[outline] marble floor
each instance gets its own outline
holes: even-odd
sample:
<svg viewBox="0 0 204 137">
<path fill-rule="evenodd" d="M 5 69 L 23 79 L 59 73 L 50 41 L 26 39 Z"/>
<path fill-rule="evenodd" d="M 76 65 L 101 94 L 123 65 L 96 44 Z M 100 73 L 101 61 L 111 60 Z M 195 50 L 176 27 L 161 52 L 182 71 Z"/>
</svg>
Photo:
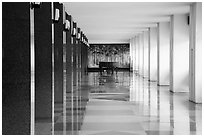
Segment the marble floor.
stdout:
<svg viewBox="0 0 204 137">
<path fill-rule="evenodd" d="M 55 120 L 50 131 L 53 134 L 64 135 L 62 134 L 73 135 L 202 135 L 202 105 L 193 103 L 188 100 L 188 93 L 173 93 L 169 91 L 169 86 L 157 86 L 156 82 L 150 82 L 146 79 L 129 72 L 120 72 L 112 74 L 105 73 L 101 74 L 96 72 L 92 72 L 78 80 L 76 86 L 73 86 L 72 92 L 67 92 L 64 105 L 61 104 L 55 105 Z"/>
</svg>

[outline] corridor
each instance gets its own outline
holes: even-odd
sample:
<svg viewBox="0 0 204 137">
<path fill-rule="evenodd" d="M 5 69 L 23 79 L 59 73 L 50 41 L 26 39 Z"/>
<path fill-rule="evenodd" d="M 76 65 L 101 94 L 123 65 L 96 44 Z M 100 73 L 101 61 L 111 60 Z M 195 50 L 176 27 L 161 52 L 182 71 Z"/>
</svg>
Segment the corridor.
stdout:
<svg viewBox="0 0 204 137">
<path fill-rule="evenodd" d="M 191 135 L 202 134 L 202 105 L 193 103 L 188 101 L 188 93 L 175 93 L 169 92 L 169 86 L 162 86 L 158 87 L 155 82 L 149 82 L 145 79 L 129 72 L 120 72 L 112 74 L 104 73 L 101 75 L 97 72 L 92 72 L 82 79 L 81 83 L 78 83 L 77 94 L 69 98 L 69 94 L 67 94 L 66 100 L 66 104 L 71 104 L 73 103 L 73 108 L 70 108 L 70 105 L 67 105 L 67 107 L 61 114 L 57 113 L 57 108 L 55 111 L 56 120 L 54 126 L 54 134 L 68 134 L 91 135 L 180 135 L 178 134 L 187 135 Z M 75 98 L 74 102 L 70 102 L 70 98 Z M 47 134 L 51 134 L 52 130 L 48 131 Z M 78 97 L 80 93 L 81 98 Z M 40 130 L 42 133 L 42 126 Z"/>
<path fill-rule="evenodd" d="M 2 135 L 8 135 L 202 135 L 202 65 L 202 2 L 118 2 L 70 2 L 2 2 L 2 47 L 0 53 L 2 53 L 2 96 Z"/>
</svg>

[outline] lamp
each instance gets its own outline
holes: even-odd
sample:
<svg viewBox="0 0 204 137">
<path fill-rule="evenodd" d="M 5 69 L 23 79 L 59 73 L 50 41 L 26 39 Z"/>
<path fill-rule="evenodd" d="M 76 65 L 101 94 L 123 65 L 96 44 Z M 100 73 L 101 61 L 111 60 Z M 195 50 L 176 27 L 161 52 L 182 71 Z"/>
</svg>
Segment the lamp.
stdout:
<svg viewBox="0 0 204 137">
<path fill-rule="evenodd" d="M 78 34 L 78 38 L 79 40 L 81 36 L 79 32 Z"/>
<path fill-rule="evenodd" d="M 83 32 L 81 32 L 81 42 L 83 42 L 84 36 L 83 37 Z"/>
<path fill-rule="evenodd" d="M 31 2 L 31 9 L 38 8 L 40 8 L 42 3 L 43 2 Z"/>
<path fill-rule="evenodd" d="M 70 21 L 69 20 L 65 20 L 64 29 L 65 31 L 69 31 L 70 29 Z"/>
<path fill-rule="evenodd" d="M 83 31 L 81 31 L 81 42 L 83 42 Z"/>
<path fill-rule="evenodd" d="M 56 23 L 59 21 L 60 15 L 59 9 L 55 8 L 57 9 L 55 9 L 54 18 L 53 22 Z"/>
<path fill-rule="evenodd" d="M 75 36 L 76 36 L 76 28 L 73 28 L 73 30 L 72 35 Z"/>
<path fill-rule="evenodd" d="M 80 28 L 77 28 L 77 39 L 80 40 L 81 34 Z"/>
<path fill-rule="evenodd" d="M 80 41 L 82 42 L 83 35 L 83 31 L 81 31 L 80 34 L 81 38 L 80 36 Z"/>
<path fill-rule="evenodd" d="M 73 37 L 76 37 L 77 33 L 77 29 L 76 31 L 77 26 L 76 22 L 72 22 L 72 33 L 71 33 Z"/>
<path fill-rule="evenodd" d="M 83 41 L 84 43 L 85 45 L 85 35 Z"/>
</svg>

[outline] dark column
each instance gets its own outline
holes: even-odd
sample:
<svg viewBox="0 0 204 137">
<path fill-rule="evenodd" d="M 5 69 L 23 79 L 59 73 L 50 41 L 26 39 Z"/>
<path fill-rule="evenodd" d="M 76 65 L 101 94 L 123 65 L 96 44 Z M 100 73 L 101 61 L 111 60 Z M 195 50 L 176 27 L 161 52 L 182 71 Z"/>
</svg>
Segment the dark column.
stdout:
<svg viewBox="0 0 204 137">
<path fill-rule="evenodd" d="M 66 66 L 67 80 L 66 84 L 67 88 L 66 92 L 69 93 L 71 93 L 72 75 L 72 59 L 71 61 L 72 57 L 72 52 L 71 37 L 71 30 L 70 28 L 68 32 L 67 30 L 66 37 Z M 71 24 L 71 17 L 70 15 L 66 15 L 66 17 L 70 22 L 70 26 Z"/>
<path fill-rule="evenodd" d="M 54 2 L 54 12 L 55 14 L 55 9 L 59 9 L 60 13 L 59 21 L 54 23 L 54 93 L 55 91 L 54 98 L 55 104 L 62 104 L 63 102 L 63 5 L 56 2 Z"/>
<path fill-rule="evenodd" d="M 85 72 L 87 75 L 88 69 L 88 49 L 89 49 L 87 45 L 84 44 L 84 50 L 85 48 L 84 55 L 84 66 Z"/>
<path fill-rule="evenodd" d="M 81 87 L 81 82 L 80 84 L 81 78 L 81 65 L 80 58 L 81 60 L 80 55 L 81 55 L 80 50 L 80 44 L 81 46 L 80 38 L 79 34 L 81 33 L 80 28 L 77 28 L 77 35 L 78 33 L 77 38 L 77 46 L 76 44 L 77 50 L 76 48 L 77 54 L 77 89 L 76 87 L 77 91 L 77 97 L 76 95 L 77 106 L 77 124 L 78 122 L 77 126 L 77 130 L 80 130 L 81 126 L 81 114 L 80 116 L 81 108 L 81 89 L 80 91 Z"/>
<path fill-rule="evenodd" d="M 84 55 L 84 47 L 82 42 L 81 45 L 81 67 L 82 77 L 84 73 L 84 57 L 83 59 Z"/>
<path fill-rule="evenodd" d="M 76 82 L 77 76 L 77 40 L 75 35 L 73 38 L 73 85 L 76 86 L 77 80 Z M 73 23 L 73 27 L 76 28 L 77 28 L 77 24 L 75 23 Z"/>
<path fill-rule="evenodd" d="M 35 52 L 35 118 L 36 122 L 35 127 L 35 134 L 49 134 L 51 133 L 52 111 L 52 26 L 51 3 L 43 2 L 40 8 L 35 8 L 34 11 L 34 24 Z M 44 131 L 42 128 L 46 128 L 47 132 L 45 133 L 41 132 Z M 45 126 L 46 122 L 48 124 Z"/>
<path fill-rule="evenodd" d="M 61 114 L 62 114 L 63 110 L 63 4 L 57 3 L 59 2 L 54 2 L 53 4 L 54 14 L 53 12 L 54 16 L 57 8 L 59 11 L 59 20 L 54 22 L 54 118 L 56 122 Z M 57 131 L 59 131 L 59 129 L 63 129 L 63 123 L 56 123 L 54 126 L 54 130 Z M 58 132 L 53 133 L 56 134 L 58 134 Z"/>
<path fill-rule="evenodd" d="M 87 51 L 88 47 L 87 49 L 87 44 L 86 46 L 83 42 L 81 45 L 81 59 L 82 69 L 81 67 L 82 71 L 82 77 L 85 73 L 86 75 L 87 69 L 87 57 L 88 59 Z"/>
<path fill-rule="evenodd" d="M 66 129 L 68 134 L 72 134 L 72 129 L 73 131 L 72 127 L 73 123 L 72 122 L 73 117 L 72 112 L 73 111 L 72 104 L 72 79 L 73 81 L 72 76 L 72 47 L 73 47 L 71 43 L 71 30 L 72 26 L 69 27 L 71 28 L 67 31 L 66 36 L 66 104 L 67 110 L 66 108 L 67 122 Z M 66 19 L 70 21 L 70 25 L 72 25 L 71 21 L 71 16 L 67 14 L 66 15 Z"/>
<path fill-rule="evenodd" d="M 83 59 L 84 55 L 84 46 L 83 42 L 82 42 L 81 43 L 81 67 L 82 77 L 84 74 L 84 57 Z M 81 37 L 82 37 L 83 37 L 83 33 L 81 31 Z M 82 38 L 81 38 L 81 42 L 82 40 Z"/>
<path fill-rule="evenodd" d="M 73 117 L 74 121 L 73 126 L 74 134 L 77 134 L 78 128 L 78 114 L 77 116 L 78 110 L 78 95 L 77 82 L 78 84 L 77 79 L 78 78 L 77 75 L 78 75 L 77 70 L 78 69 L 77 64 L 78 64 L 77 61 L 77 37 L 76 39 L 77 33 L 77 25 L 74 21 L 73 24 L 73 29 L 74 27 L 76 31 L 76 35 L 73 35 L 73 45 L 72 43 L 73 47 L 73 105 L 74 109 L 73 107 L 74 119 Z"/>
<path fill-rule="evenodd" d="M 86 49 L 86 56 L 85 54 L 86 59 L 85 63 L 86 71 L 87 73 L 88 65 L 88 52 L 89 48 L 87 46 Z"/>
<path fill-rule="evenodd" d="M 30 4 L 27 2 L 16 3 L 12 2 L 3 2 L 2 5 L 2 66 L 2 125 L 2 135 L 8 134 L 12 135 L 21 134 L 30 134 L 30 102 L 31 102 L 30 97 L 30 83 L 31 83 L 30 79 L 31 75 L 30 68 Z"/>
<path fill-rule="evenodd" d="M 78 69 L 78 81 L 80 81 L 81 77 L 81 43 L 82 45 L 81 40 L 81 30 L 79 27 L 77 30 L 79 36 L 80 33 L 80 38 L 78 35 L 77 42 L 78 40 L 77 49 L 77 55 Z"/>
</svg>

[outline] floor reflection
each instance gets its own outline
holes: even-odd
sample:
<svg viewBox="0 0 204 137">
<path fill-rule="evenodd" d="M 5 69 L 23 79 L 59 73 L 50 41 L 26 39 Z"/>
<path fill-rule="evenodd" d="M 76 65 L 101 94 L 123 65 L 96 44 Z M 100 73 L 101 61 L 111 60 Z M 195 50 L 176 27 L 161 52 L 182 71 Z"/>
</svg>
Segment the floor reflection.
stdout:
<svg viewBox="0 0 204 137">
<path fill-rule="evenodd" d="M 149 82 L 148 80 L 128 72 L 120 72 L 112 74 L 106 73 L 101 74 L 96 72 L 94 73 L 90 73 L 86 76 L 76 78 L 76 82 L 71 90 L 66 92 L 66 109 L 61 110 L 55 109 L 55 126 L 54 128 L 55 134 L 63 134 L 74 135 L 78 134 L 119 135 L 137 134 L 146 135 L 169 135 L 173 134 L 178 135 L 202 134 L 202 105 L 193 103 L 188 101 L 188 93 L 175 93 L 169 92 L 169 86 L 157 86 L 156 82 Z"/>
</svg>

